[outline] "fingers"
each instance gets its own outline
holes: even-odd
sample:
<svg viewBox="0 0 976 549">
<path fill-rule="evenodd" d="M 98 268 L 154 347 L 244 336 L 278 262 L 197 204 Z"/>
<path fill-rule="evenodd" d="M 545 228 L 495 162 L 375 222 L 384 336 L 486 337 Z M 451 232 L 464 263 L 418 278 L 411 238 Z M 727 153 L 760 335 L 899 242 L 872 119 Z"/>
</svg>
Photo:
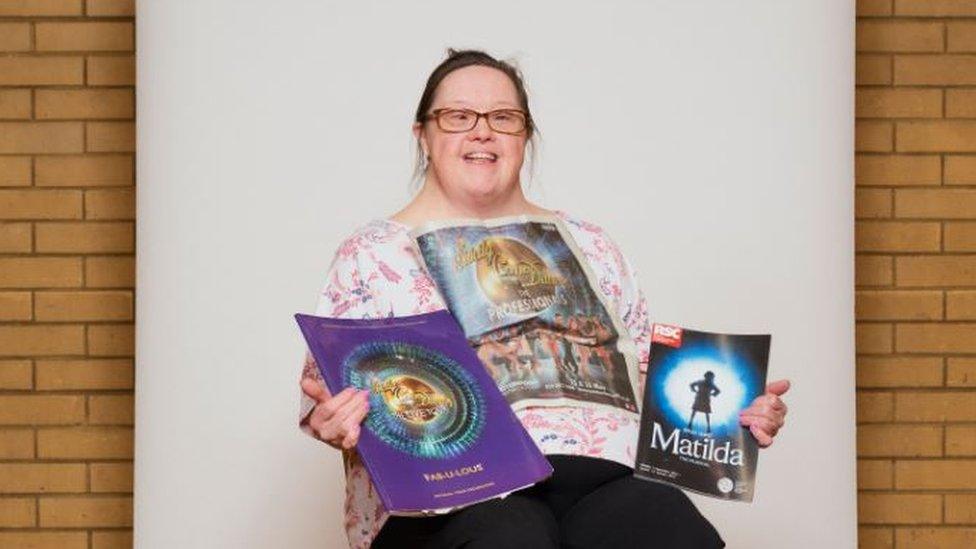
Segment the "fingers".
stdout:
<svg viewBox="0 0 976 549">
<path fill-rule="evenodd" d="M 355 444 L 358 439 L 360 421 L 364 419 L 368 410 L 368 391 L 358 391 L 352 388 L 347 388 L 326 402 L 316 406 L 309 423 L 319 438 L 334 447 L 338 448 L 343 447 L 348 448 Z M 349 431 L 355 431 L 351 437 Z"/>
<path fill-rule="evenodd" d="M 300 385 L 304 393 L 318 402 L 323 402 L 331 397 L 331 396 L 327 388 L 321 383 L 309 377 L 303 377 L 300 382 Z"/>
<path fill-rule="evenodd" d="M 756 425 L 750 425 L 750 431 L 756 439 L 758 443 L 761 447 L 766 447 L 770 446 L 773 442 L 773 438 Z"/>
<path fill-rule="evenodd" d="M 790 386 L 790 381 L 787 379 L 783 379 L 775 381 L 769 383 L 766 388 L 766 394 L 771 393 L 775 395 L 781 395 L 785 393 L 789 390 Z"/>
</svg>

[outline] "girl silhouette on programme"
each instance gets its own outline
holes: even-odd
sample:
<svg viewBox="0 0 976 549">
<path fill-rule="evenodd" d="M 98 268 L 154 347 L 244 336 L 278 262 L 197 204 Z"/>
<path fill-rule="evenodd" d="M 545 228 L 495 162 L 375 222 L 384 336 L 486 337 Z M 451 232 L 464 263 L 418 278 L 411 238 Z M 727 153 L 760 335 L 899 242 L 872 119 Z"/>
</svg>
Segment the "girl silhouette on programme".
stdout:
<svg viewBox="0 0 976 549">
<path fill-rule="evenodd" d="M 720 391 L 714 383 L 714 373 L 708 370 L 704 375 L 704 379 L 699 380 L 690 384 L 690 389 L 696 393 L 695 400 L 692 407 L 692 411 L 687 428 L 691 429 L 696 412 L 704 412 L 706 419 L 706 432 L 710 434 L 710 419 L 711 407 L 710 405 L 711 397 L 719 395 Z"/>
</svg>

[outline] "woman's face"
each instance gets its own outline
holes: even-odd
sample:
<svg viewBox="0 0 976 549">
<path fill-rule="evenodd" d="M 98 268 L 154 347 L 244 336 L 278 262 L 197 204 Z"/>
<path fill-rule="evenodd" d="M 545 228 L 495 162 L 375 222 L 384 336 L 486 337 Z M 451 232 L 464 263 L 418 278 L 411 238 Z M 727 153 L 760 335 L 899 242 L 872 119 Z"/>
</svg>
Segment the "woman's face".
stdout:
<svg viewBox="0 0 976 549">
<path fill-rule="evenodd" d="M 449 198 L 473 199 L 483 203 L 496 196 L 502 196 L 518 185 L 527 137 L 525 131 L 518 135 L 495 132 L 489 128 L 485 117 L 480 117 L 476 126 L 467 132 L 453 133 L 442 131 L 432 117 L 423 125 L 415 124 L 414 131 L 421 141 L 424 152 L 430 156 L 431 169 Z M 451 72 L 438 85 L 429 112 L 441 108 L 465 108 L 483 112 L 505 108 L 522 110 L 514 84 L 505 73 L 493 68 L 481 66 L 469 66 Z M 495 155 L 494 160 L 472 159 L 464 156 L 475 152 L 487 152 Z"/>
</svg>

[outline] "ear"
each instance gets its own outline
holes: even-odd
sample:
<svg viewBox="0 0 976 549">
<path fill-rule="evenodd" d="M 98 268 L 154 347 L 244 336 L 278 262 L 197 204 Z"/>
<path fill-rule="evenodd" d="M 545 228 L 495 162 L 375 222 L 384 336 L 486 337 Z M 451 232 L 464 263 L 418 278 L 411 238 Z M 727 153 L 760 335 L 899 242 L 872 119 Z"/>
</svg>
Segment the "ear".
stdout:
<svg viewBox="0 0 976 549">
<path fill-rule="evenodd" d="M 429 155 L 429 145 L 428 145 L 425 133 L 423 130 L 424 126 L 421 122 L 414 122 L 412 129 L 415 138 L 419 140 L 421 144 L 422 153 L 426 156 Z"/>
</svg>

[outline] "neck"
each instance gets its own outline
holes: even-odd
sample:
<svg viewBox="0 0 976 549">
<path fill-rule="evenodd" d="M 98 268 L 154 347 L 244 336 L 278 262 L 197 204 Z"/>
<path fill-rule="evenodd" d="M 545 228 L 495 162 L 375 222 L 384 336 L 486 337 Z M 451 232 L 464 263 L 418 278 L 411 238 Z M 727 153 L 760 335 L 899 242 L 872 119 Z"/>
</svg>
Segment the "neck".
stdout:
<svg viewBox="0 0 976 549">
<path fill-rule="evenodd" d="M 507 192 L 485 196 L 472 196 L 468 194 L 447 192 L 434 177 L 428 176 L 419 192 L 409 204 L 393 216 L 394 220 L 411 225 L 415 225 L 430 221 L 457 218 L 472 218 L 483 219 L 513 215 L 549 213 L 546 210 L 528 201 L 519 184 L 512 185 Z"/>
</svg>

